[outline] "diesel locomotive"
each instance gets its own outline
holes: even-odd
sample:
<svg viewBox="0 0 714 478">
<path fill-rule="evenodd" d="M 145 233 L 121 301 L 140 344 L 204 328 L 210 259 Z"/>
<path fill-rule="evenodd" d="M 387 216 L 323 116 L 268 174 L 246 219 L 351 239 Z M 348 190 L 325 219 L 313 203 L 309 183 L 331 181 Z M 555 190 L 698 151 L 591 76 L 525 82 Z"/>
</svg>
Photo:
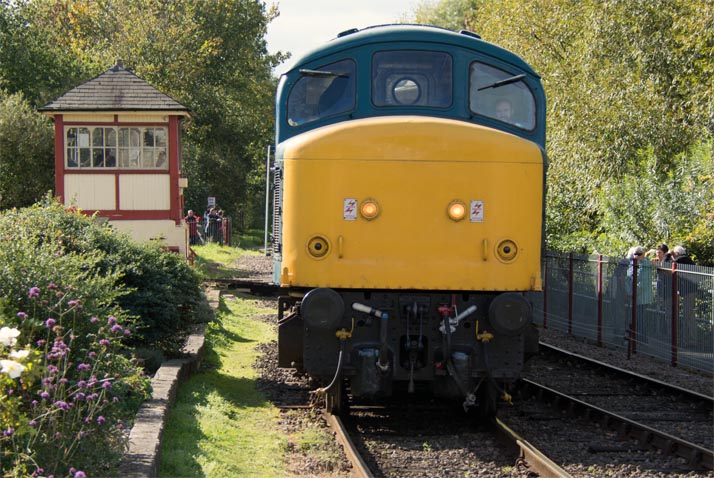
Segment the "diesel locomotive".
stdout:
<svg viewBox="0 0 714 478">
<path fill-rule="evenodd" d="M 540 78 L 522 58 L 467 31 L 456 32 L 424 25 L 385 25 L 347 31 L 299 59 L 281 76 L 277 90 L 273 233 L 274 280 L 287 293 L 279 299 L 279 366 L 296 368 L 317 380 L 329 410 L 340 412 L 346 391 L 355 399 L 376 399 L 414 391 L 454 400 L 482 416 L 492 415 L 521 372 L 528 354 L 537 349 L 537 331 L 531 322 L 531 306 L 523 293 L 541 289 L 546 161 L 545 148 L 545 97 Z"/>
</svg>

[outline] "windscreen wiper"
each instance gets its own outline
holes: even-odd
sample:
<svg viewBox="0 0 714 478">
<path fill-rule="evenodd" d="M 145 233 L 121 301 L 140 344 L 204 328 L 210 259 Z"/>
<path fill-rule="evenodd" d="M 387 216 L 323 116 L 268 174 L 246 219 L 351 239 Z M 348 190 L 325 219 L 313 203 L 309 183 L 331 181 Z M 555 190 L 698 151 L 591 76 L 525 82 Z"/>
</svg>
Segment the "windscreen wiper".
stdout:
<svg viewBox="0 0 714 478">
<path fill-rule="evenodd" d="M 349 78 L 349 76 L 342 74 L 329 71 L 318 70 L 306 69 L 300 69 L 299 72 L 304 75 L 308 76 L 317 77 L 334 77 Z"/>
<path fill-rule="evenodd" d="M 477 91 L 481 91 L 490 88 L 496 88 L 517 82 L 525 78 L 527 76 L 524 74 L 520 74 L 515 76 L 504 79 L 482 87 L 478 88 Z"/>
</svg>

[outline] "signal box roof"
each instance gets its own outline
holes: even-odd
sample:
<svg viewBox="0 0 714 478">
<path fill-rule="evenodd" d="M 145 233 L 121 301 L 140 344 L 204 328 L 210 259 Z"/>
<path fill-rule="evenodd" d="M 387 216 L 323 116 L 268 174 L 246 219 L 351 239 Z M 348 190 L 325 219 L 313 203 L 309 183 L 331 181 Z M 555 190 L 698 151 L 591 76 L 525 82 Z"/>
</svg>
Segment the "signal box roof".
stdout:
<svg viewBox="0 0 714 478">
<path fill-rule="evenodd" d="M 119 60 L 114 66 L 96 77 L 72 89 L 53 101 L 38 110 L 50 115 L 55 112 L 96 111 L 163 111 L 188 116 L 188 109 L 169 96 L 154 88 L 145 81 L 124 68 Z"/>
</svg>

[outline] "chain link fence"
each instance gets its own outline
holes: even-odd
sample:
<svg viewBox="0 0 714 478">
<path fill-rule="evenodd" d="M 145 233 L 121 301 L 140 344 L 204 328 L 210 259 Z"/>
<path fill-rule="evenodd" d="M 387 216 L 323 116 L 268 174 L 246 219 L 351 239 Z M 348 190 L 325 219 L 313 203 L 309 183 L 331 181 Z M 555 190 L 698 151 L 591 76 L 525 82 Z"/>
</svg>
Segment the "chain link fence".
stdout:
<svg viewBox="0 0 714 478">
<path fill-rule="evenodd" d="M 576 337 L 583 338 L 602 346 L 626 347 L 629 356 L 633 354 L 646 354 L 670 362 L 672 366 L 683 366 L 712 373 L 714 369 L 714 268 L 670 263 L 660 266 L 646 260 L 634 267 L 629 260 L 597 255 L 563 254 L 548 251 L 543 260 L 543 293 L 529 293 L 534 309 L 534 322 L 546 328 L 562 331 Z"/>
</svg>

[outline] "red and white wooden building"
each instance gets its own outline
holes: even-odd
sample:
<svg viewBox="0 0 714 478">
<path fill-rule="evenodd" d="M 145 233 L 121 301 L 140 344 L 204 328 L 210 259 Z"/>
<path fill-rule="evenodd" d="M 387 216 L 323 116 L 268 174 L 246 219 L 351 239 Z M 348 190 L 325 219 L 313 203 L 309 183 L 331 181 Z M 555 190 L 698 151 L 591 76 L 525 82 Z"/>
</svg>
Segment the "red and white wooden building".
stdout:
<svg viewBox="0 0 714 478">
<path fill-rule="evenodd" d="M 119 61 L 111 69 L 65 93 L 39 110 L 55 120 L 55 194 L 68 206 L 76 206 L 87 214 L 97 213 L 118 230 L 126 232 L 138 241 L 159 240 L 169 249 L 186 254 L 186 231 L 183 223 L 183 191 L 188 185 L 181 171 L 181 121 L 189 115 L 188 109 L 125 69 Z"/>
</svg>

